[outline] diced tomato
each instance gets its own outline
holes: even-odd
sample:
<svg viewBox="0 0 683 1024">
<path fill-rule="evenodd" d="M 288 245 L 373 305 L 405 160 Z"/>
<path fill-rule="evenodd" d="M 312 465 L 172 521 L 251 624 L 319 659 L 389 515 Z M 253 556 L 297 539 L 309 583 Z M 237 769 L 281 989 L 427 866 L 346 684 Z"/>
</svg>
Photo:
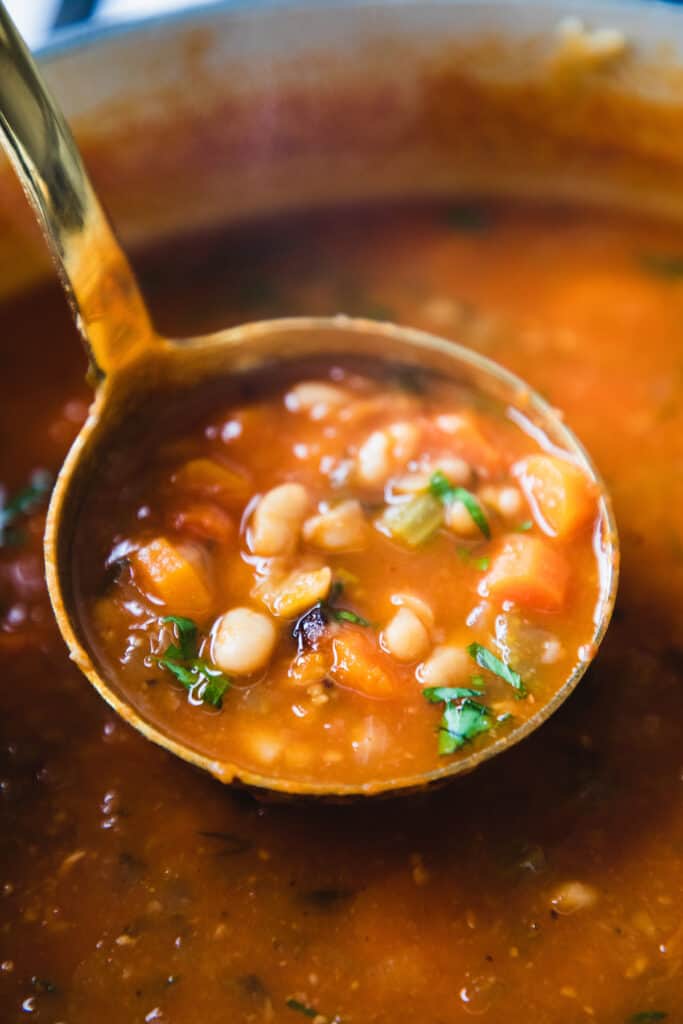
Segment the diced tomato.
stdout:
<svg viewBox="0 0 683 1024">
<path fill-rule="evenodd" d="M 515 469 L 520 485 L 528 500 L 537 521 L 542 530 L 551 536 L 562 538 L 572 535 L 594 517 L 596 510 L 593 484 L 583 470 L 567 460 L 549 455 L 531 455 L 520 462 Z"/>
<path fill-rule="evenodd" d="M 212 594 L 202 569 L 187 553 L 164 537 L 157 537 L 131 554 L 130 559 L 133 569 L 135 581 L 142 591 L 162 601 L 170 613 L 188 617 L 201 621 L 207 617 L 213 605 Z"/>
<path fill-rule="evenodd" d="M 510 535 L 504 538 L 498 552 L 492 557 L 490 569 L 482 582 L 482 592 L 533 610 L 551 612 L 560 610 L 564 606 L 569 578 L 569 565 L 567 559 L 548 542 L 540 538 L 526 535 Z"/>
<path fill-rule="evenodd" d="M 332 645 L 334 662 L 329 675 L 340 685 L 372 698 L 389 698 L 395 695 L 396 688 L 392 676 L 380 665 L 381 653 L 366 636 L 356 629 L 345 628 L 334 639 Z"/>
<path fill-rule="evenodd" d="M 235 526 L 229 515 L 221 508 L 213 503 L 193 503 L 173 513 L 171 517 L 171 523 L 174 529 L 180 532 L 184 532 L 203 540 L 213 541 L 220 544 L 226 544 L 232 539 L 235 533 Z"/>
</svg>

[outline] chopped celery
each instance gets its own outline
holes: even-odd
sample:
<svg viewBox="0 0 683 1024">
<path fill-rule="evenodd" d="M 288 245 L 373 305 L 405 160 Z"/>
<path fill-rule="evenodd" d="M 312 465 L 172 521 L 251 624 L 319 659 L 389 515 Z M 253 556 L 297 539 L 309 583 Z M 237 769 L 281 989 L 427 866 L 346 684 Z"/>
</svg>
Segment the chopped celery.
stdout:
<svg viewBox="0 0 683 1024">
<path fill-rule="evenodd" d="M 419 494 L 404 503 L 388 506 L 380 518 L 379 523 L 381 529 L 396 539 L 412 547 L 417 547 L 429 539 L 443 525 L 443 507 L 440 501 L 431 494 Z"/>
</svg>

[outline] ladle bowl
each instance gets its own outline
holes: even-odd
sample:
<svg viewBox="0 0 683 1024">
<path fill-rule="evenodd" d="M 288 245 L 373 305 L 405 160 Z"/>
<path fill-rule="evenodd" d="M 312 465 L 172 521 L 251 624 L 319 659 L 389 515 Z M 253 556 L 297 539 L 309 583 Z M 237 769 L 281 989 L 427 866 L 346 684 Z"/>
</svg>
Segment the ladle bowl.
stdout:
<svg viewBox="0 0 683 1024">
<path fill-rule="evenodd" d="M 170 340 L 155 334 L 132 272 L 91 185 L 71 133 L 9 17 L 0 2 L 0 136 L 45 234 L 88 353 L 96 398 L 57 478 L 48 513 L 45 541 L 46 580 L 58 625 L 77 666 L 119 715 L 154 742 L 227 783 L 238 781 L 265 791 L 336 797 L 412 790 L 465 773 L 523 739 L 544 722 L 574 690 L 591 660 L 578 661 L 564 683 L 536 713 L 497 741 L 422 774 L 350 784 L 290 780 L 245 769 L 227 760 L 218 760 L 164 733 L 136 708 L 115 679 L 106 674 L 89 648 L 79 616 L 72 569 L 79 513 L 101 466 L 119 442 L 123 427 L 133 424 L 143 429 L 152 409 L 180 394 L 214 381 L 313 356 L 368 356 L 445 375 L 517 410 L 529 432 L 537 431 L 581 466 L 599 491 L 603 577 L 595 616 L 591 650 L 594 654 L 606 630 L 614 605 L 618 574 L 618 541 L 609 495 L 591 459 L 557 412 L 524 382 L 495 363 L 457 344 L 407 327 L 340 316 L 328 318 L 289 318 L 251 323 L 202 337 Z"/>
</svg>

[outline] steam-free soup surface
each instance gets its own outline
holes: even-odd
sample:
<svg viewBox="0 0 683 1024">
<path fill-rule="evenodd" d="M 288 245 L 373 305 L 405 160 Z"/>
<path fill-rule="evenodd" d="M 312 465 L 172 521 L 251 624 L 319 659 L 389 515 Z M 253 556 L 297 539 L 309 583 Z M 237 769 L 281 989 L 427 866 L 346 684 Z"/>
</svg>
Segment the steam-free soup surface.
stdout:
<svg viewBox="0 0 683 1024">
<path fill-rule="evenodd" d="M 405 365 L 335 356 L 267 369 L 173 401 L 131 445 L 129 429 L 93 483 L 76 528 L 73 563 L 81 594 L 80 613 L 96 655 L 140 712 L 164 731 L 217 760 L 268 776 L 275 785 L 370 788 L 420 776 L 509 736 L 535 716 L 592 654 L 610 556 L 595 483 L 569 453 L 562 453 L 529 417 L 530 409 L 507 406 L 472 387 Z"/>
<path fill-rule="evenodd" d="M 87 396 L 79 347 L 56 289 L 33 294 L 2 310 L 1 478 L 5 491 L 0 558 L 1 753 L 0 1004 L 2 1021 L 106 1022 L 284 1022 L 336 1016 L 351 1023 L 448 1024 L 477 1017 L 498 1024 L 680 1020 L 683 985 L 683 812 L 681 808 L 683 705 L 679 608 L 683 601 L 683 335 L 683 285 L 678 277 L 683 237 L 675 230 L 573 209 L 439 207 L 356 211 L 170 246 L 143 261 L 143 275 L 162 327 L 181 335 L 269 313 L 338 312 L 385 315 L 457 338 L 519 371 L 563 410 L 602 468 L 615 499 L 624 555 L 618 613 L 597 659 L 572 699 L 531 739 L 450 787 L 417 800 L 337 807 L 265 805 L 228 790 L 147 742 L 119 721 L 69 663 L 48 609 L 40 557 L 47 475 L 54 472 L 85 414 Z"/>
</svg>

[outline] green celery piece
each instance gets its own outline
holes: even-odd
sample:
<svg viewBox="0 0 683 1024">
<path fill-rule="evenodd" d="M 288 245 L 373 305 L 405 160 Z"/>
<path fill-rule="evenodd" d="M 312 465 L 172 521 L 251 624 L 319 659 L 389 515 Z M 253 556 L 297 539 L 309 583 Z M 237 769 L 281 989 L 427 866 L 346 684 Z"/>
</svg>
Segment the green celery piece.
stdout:
<svg viewBox="0 0 683 1024">
<path fill-rule="evenodd" d="M 404 503 L 388 506 L 381 517 L 380 522 L 393 537 L 411 547 L 417 547 L 429 540 L 443 524 L 443 510 L 440 502 L 433 495 L 424 493 L 416 496 Z"/>
</svg>

